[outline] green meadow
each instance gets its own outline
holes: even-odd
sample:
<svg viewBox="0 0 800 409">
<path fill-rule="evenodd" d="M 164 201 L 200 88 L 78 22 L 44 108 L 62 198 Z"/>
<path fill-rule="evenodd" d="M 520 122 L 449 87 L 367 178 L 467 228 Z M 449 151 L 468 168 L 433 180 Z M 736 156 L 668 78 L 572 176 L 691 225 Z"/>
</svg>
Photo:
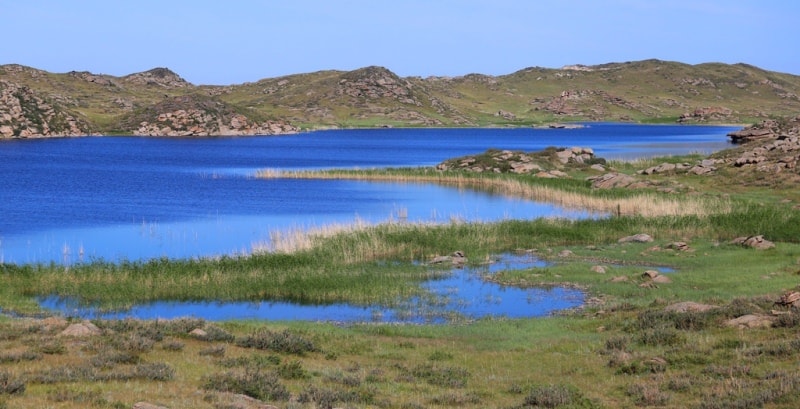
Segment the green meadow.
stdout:
<svg viewBox="0 0 800 409">
<path fill-rule="evenodd" d="M 250 408 L 262 403 L 281 408 L 636 408 L 791 408 L 800 398 L 800 312 L 776 302 L 800 281 L 800 211 L 793 208 L 800 198 L 797 187 L 766 188 L 744 187 L 732 178 L 682 175 L 658 176 L 681 184 L 678 193 L 649 189 L 591 189 L 581 168 L 571 171 L 572 179 L 541 179 L 520 175 L 478 175 L 421 168 L 287 174 L 265 171 L 261 177 L 354 178 L 452 184 L 597 211 L 606 216 L 583 220 L 549 219 L 431 225 L 396 222 L 377 225 L 332 226 L 305 232 L 276 232 L 273 243 L 248 257 L 108 263 L 100 261 L 69 266 L 0 264 L 0 305 L 7 314 L 0 317 L 0 408 L 129 408 L 141 401 L 168 408 Z M 526 251 L 555 262 L 547 267 L 497 273 L 492 279 L 505 285 L 524 287 L 568 286 L 586 291 L 586 305 L 545 318 L 464 320 L 441 325 L 238 321 L 212 322 L 190 318 L 165 321 L 97 320 L 92 336 L 63 336 L 62 330 L 81 321 L 70 317 L 51 317 L 39 308 L 35 297 L 53 295 L 69 297 L 107 309 L 158 300 L 275 300 L 309 303 L 345 302 L 363 305 L 393 305 L 397 300 L 422 295 L 420 283 L 450 271 L 429 268 L 424 262 L 462 250 L 473 264 L 500 253 Z M 761 251 L 731 242 L 736 237 L 762 235 L 776 246 Z M 610 164 L 626 174 L 650 165 L 649 161 Z M 657 267 L 670 267 L 667 279 L 654 280 L 644 272 Z M 651 236 L 652 242 L 618 242 L 621 238 L 641 233 Z M 701 303 L 705 308 L 675 308 L 685 302 Z"/>
</svg>

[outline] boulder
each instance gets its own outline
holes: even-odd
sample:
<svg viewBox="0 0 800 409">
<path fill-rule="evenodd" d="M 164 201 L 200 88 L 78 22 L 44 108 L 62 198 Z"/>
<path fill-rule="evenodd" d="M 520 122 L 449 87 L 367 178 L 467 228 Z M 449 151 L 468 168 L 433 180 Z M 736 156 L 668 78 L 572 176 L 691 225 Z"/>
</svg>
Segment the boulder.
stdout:
<svg viewBox="0 0 800 409">
<path fill-rule="evenodd" d="M 747 128 L 742 130 L 732 132 L 727 135 L 731 138 L 731 143 L 744 143 L 749 142 L 755 140 L 770 139 L 776 136 L 771 129 L 763 129 Z"/>
<path fill-rule="evenodd" d="M 596 265 L 591 267 L 591 271 L 600 274 L 605 274 L 606 272 L 606 270 L 604 266 L 598 265 Z"/>
<path fill-rule="evenodd" d="M 83 338 L 81 337 L 88 337 L 100 335 L 102 332 L 99 328 L 92 323 L 88 321 L 84 321 L 80 323 L 71 324 L 59 334 L 61 336 Z"/>
<path fill-rule="evenodd" d="M 724 325 L 731 327 L 736 327 L 740 329 L 767 328 L 771 327 L 774 321 L 773 317 L 761 314 L 750 314 L 726 321 Z"/>
<path fill-rule="evenodd" d="M 675 242 L 669 243 L 666 247 L 666 248 L 678 251 L 690 251 L 692 250 L 686 242 L 681 241 L 677 241 Z"/>
<path fill-rule="evenodd" d="M 204 329 L 196 328 L 189 332 L 189 335 L 196 338 L 200 339 L 204 339 L 207 337 L 207 333 Z"/>
<path fill-rule="evenodd" d="M 654 239 L 649 235 L 644 233 L 640 233 L 631 236 L 627 236 L 619 239 L 617 243 L 643 243 L 652 242 Z"/>
<path fill-rule="evenodd" d="M 774 243 L 764 238 L 763 235 L 759 235 L 755 236 L 750 236 L 738 237 L 731 241 L 732 244 L 736 244 L 752 248 L 759 250 L 763 250 L 770 249 L 775 247 Z"/>
<path fill-rule="evenodd" d="M 670 278 L 666 276 L 662 275 L 659 275 L 651 279 L 653 283 L 662 284 L 667 284 L 672 282 Z"/>
<path fill-rule="evenodd" d="M 635 177 L 624 174 L 612 172 L 597 176 L 586 179 L 592 182 L 592 188 L 601 189 L 606 189 L 623 187 L 629 187 L 638 181 Z"/>
</svg>

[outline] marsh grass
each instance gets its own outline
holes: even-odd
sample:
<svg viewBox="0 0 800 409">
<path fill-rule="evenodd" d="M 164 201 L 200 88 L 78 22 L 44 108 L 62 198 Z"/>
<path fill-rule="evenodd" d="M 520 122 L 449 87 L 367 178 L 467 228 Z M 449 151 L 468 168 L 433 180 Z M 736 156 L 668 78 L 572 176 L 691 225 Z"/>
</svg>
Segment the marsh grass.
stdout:
<svg viewBox="0 0 800 409">
<path fill-rule="evenodd" d="M 374 181 L 386 181 L 408 183 L 431 183 L 462 188 L 470 188 L 513 197 L 556 204 L 567 208 L 587 210 L 621 216 L 637 215 L 646 217 L 670 215 L 704 215 L 728 212 L 731 206 L 726 200 L 719 198 L 707 198 L 699 196 L 675 198 L 649 191 L 640 192 L 622 191 L 599 191 L 590 189 L 586 182 L 567 179 L 540 179 L 528 176 L 513 176 L 436 171 L 429 168 L 414 169 L 345 170 L 311 171 L 294 171 L 262 170 L 257 173 L 257 177 L 266 178 L 327 179 L 340 179 Z"/>
</svg>

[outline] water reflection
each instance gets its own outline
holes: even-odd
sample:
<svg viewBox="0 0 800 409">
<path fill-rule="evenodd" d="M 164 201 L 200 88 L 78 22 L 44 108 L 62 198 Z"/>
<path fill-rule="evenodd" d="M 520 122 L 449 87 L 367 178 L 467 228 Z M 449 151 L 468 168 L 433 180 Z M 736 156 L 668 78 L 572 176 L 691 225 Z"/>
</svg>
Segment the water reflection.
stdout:
<svg viewBox="0 0 800 409">
<path fill-rule="evenodd" d="M 584 294 L 577 290 L 557 287 L 551 288 L 519 288 L 507 286 L 484 280 L 484 276 L 506 270 L 542 267 L 547 264 L 531 254 L 502 254 L 495 262 L 477 267 L 453 268 L 452 274 L 442 279 L 430 281 L 424 284 L 428 296 L 403 301 L 399 307 L 387 308 L 376 306 L 357 306 L 346 304 L 316 305 L 302 305 L 293 303 L 268 301 L 254 302 L 182 302 L 164 301 L 138 305 L 124 311 L 104 312 L 82 306 L 74 300 L 50 297 L 40 300 L 41 307 L 72 317 L 112 319 L 134 318 L 141 319 L 171 319 L 183 317 L 193 317 L 213 321 L 254 319 L 263 320 L 298 320 L 346 323 L 367 322 L 398 323 L 442 323 L 491 317 L 521 318 L 546 316 L 556 311 L 578 307 L 584 303 Z"/>
</svg>

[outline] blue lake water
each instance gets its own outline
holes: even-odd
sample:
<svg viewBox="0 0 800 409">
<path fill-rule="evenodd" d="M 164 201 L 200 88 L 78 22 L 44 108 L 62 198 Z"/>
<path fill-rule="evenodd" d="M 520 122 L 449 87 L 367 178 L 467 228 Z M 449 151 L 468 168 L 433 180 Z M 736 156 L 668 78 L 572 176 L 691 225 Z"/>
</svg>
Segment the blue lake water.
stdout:
<svg viewBox="0 0 800 409">
<path fill-rule="evenodd" d="M 330 180 L 257 179 L 252 176 L 260 169 L 378 168 L 434 165 L 449 158 L 482 152 L 490 148 L 535 151 L 551 146 L 593 147 L 597 156 L 612 159 L 633 159 L 695 152 L 709 153 L 730 147 L 726 133 L 739 128 L 703 126 L 653 126 L 593 123 L 582 129 L 391 129 L 322 131 L 289 136 L 265 137 L 178 139 L 123 137 L 99 137 L 0 141 L 0 171 L 3 179 L 0 206 L 0 263 L 71 263 L 95 260 L 135 260 L 159 257 L 182 258 L 251 253 L 254 247 L 268 244 L 271 232 L 364 221 L 374 223 L 396 219 L 402 211 L 411 222 L 486 221 L 545 217 L 590 218 L 586 212 L 474 191 L 433 185 Z M 406 301 L 396 309 L 344 305 L 310 306 L 266 301 L 255 303 L 179 303 L 167 301 L 133 307 L 127 311 L 103 314 L 79 307 L 74 301 L 44 298 L 41 305 L 70 316 L 160 318 L 191 316 L 212 320 L 247 319 L 401 322 L 439 322 L 455 317 L 473 319 L 489 316 L 520 317 L 540 316 L 583 304 L 583 293 L 565 288 L 539 289 L 506 288 L 482 279 L 494 269 L 529 268 L 539 262 L 506 255 L 490 267 L 455 270 L 450 277 L 424 284 L 432 298 Z"/>
<path fill-rule="evenodd" d="M 251 176 L 259 169 L 373 168 L 434 165 L 449 158 L 482 152 L 490 148 L 532 151 L 552 146 L 579 146 L 595 148 L 596 155 L 610 159 L 628 159 L 694 152 L 713 152 L 730 146 L 726 134 L 732 127 L 607 124 L 591 124 L 581 129 L 393 129 L 324 131 L 277 137 L 174 139 L 126 137 L 101 137 L 0 141 L 0 173 L 3 179 L 0 206 L 0 263 L 69 263 L 100 258 L 111 260 L 162 257 L 193 257 L 249 253 L 255 243 L 268 243 L 270 232 L 352 222 L 357 219 L 375 223 L 388 220 L 407 210 L 409 221 L 447 222 L 453 219 L 489 221 L 506 218 L 587 217 L 583 212 L 473 191 L 432 185 L 318 180 L 256 179 Z"/>
</svg>

